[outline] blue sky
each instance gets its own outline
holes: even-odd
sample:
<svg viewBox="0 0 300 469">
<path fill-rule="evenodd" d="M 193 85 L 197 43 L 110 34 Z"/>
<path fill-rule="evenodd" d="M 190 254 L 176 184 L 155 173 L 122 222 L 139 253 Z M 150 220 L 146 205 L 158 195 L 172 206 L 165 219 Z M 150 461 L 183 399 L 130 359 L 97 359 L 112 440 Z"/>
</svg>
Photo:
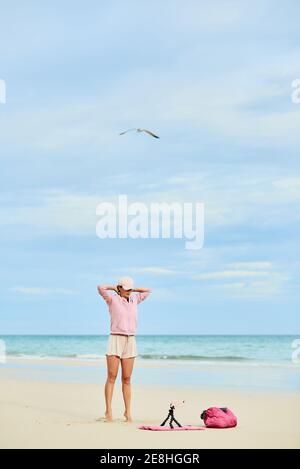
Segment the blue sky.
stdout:
<svg viewBox="0 0 300 469">
<path fill-rule="evenodd" d="M 133 275 L 137 285 L 153 288 L 153 296 L 140 305 L 138 333 L 142 334 L 161 333 L 227 334 L 244 333 L 299 333 L 300 229 L 300 174 L 299 151 L 300 106 L 291 101 L 291 82 L 300 77 L 299 1 L 151 1 L 85 1 L 21 2 L 11 1 L 1 5 L 0 76 L 6 83 L 6 104 L 0 104 L 1 278 L 0 333 L 108 334 L 109 324 L 105 303 L 97 296 L 96 284 L 115 283 L 120 275 Z M 129 202 L 203 202 L 205 207 L 205 235 L 203 248 L 194 252 L 185 249 L 184 240 L 118 239 L 101 240 L 96 235 L 96 206 L 103 201 L 116 202 L 119 194 L 127 194 Z M 149 128 L 161 135 L 160 141 L 135 132 L 119 137 L 119 131 L 136 126 Z"/>
</svg>

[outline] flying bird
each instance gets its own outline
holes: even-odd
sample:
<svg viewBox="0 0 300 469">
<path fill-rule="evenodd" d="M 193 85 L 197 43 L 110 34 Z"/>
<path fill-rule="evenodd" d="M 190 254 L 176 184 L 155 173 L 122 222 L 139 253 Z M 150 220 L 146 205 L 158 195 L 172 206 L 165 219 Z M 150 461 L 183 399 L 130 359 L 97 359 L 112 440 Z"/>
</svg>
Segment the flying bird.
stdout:
<svg viewBox="0 0 300 469">
<path fill-rule="evenodd" d="M 119 135 L 123 135 L 128 132 L 131 131 L 141 132 L 145 132 L 152 136 L 152 137 L 157 138 L 161 138 L 152 132 L 146 129 L 140 128 L 132 128 L 134 129 L 129 129 L 125 131 L 120 133 Z"/>
</svg>

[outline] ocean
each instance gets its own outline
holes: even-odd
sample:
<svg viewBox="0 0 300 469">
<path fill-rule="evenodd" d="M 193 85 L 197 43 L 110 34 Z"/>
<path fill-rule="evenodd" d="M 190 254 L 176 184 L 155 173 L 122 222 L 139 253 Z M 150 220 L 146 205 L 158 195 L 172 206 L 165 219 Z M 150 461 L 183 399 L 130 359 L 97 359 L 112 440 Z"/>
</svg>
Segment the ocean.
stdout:
<svg viewBox="0 0 300 469">
<path fill-rule="evenodd" d="M 138 354 L 134 371 L 134 382 L 143 385 L 176 385 L 233 388 L 287 390 L 300 391 L 300 337 L 292 335 L 136 335 Z M 2 369 L 18 371 L 19 377 L 29 379 L 53 379 L 63 381 L 101 383 L 105 382 L 106 376 L 105 355 L 108 335 L 1 335 L 0 339 L 5 346 L 7 359 L 6 364 L 0 363 L 0 379 Z M 8 360 L 15 357 L 19 360 Z"/>
<path fill-rule="evenodd" d="M 297 361 L 297 346 L 299 350 L 299 363 L 300 361 L 300 336 L 286 335 L 139 335 L 136 337 L 139 357 L 145 360 L 180 360 L 215 364 L 216 363 L 229 364 L 237 363 L 250 364 L 291 365 Z M 51 358 L 62 358 L 96 360 L 105 357 L 108 335 L 0 335 L 0 339 L 5 342 L 7 356 L 44 359 Z"/>
</svg>

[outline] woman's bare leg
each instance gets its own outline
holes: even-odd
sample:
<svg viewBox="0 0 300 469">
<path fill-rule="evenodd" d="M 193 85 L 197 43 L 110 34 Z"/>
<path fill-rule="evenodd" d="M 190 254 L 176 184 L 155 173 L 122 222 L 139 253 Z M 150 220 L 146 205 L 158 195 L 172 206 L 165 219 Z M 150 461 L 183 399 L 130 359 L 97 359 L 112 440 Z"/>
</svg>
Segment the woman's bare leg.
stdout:
<svg viewBox="0 0 300 469">
<path fill-rule="evenodd" d="M 105 417 L 107 421 L 112 421 L 112 405 L 111 407 L 113 392 L 115 381 L 117 377 L 120 360 L 119 356 L 111 355 L 106 355 L 107 365 L 107 380 L 105 386 L 105 400 L 106 404 Z"/>
<path fill-rule="evenodd" d="M 125 407 L 125 410 L 124 415 L 127 422 L 131 422 L 132 421 L 130 405 L 131 405 L 131 378 L 134 362 L 134 357 L 130 358 L 121 358 L 122 374 L 122 390 Z"/>
</svg>

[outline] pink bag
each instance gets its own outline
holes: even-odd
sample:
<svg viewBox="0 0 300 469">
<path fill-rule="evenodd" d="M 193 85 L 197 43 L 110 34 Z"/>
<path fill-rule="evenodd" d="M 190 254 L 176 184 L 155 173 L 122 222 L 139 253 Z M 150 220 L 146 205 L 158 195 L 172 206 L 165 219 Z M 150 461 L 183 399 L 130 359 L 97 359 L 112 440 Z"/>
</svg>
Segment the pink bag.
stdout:
<svg viewBox="0 0 300 469">
<path fill-rule="evenodd" d="M 201 417 L 207 427 L 216 428 L 224 428 L 235 427 L 237 424 L 237 418 L 230 409 L 226 408 L 211 407 L 206 410 L 202 412 Z"/>
</svg>

